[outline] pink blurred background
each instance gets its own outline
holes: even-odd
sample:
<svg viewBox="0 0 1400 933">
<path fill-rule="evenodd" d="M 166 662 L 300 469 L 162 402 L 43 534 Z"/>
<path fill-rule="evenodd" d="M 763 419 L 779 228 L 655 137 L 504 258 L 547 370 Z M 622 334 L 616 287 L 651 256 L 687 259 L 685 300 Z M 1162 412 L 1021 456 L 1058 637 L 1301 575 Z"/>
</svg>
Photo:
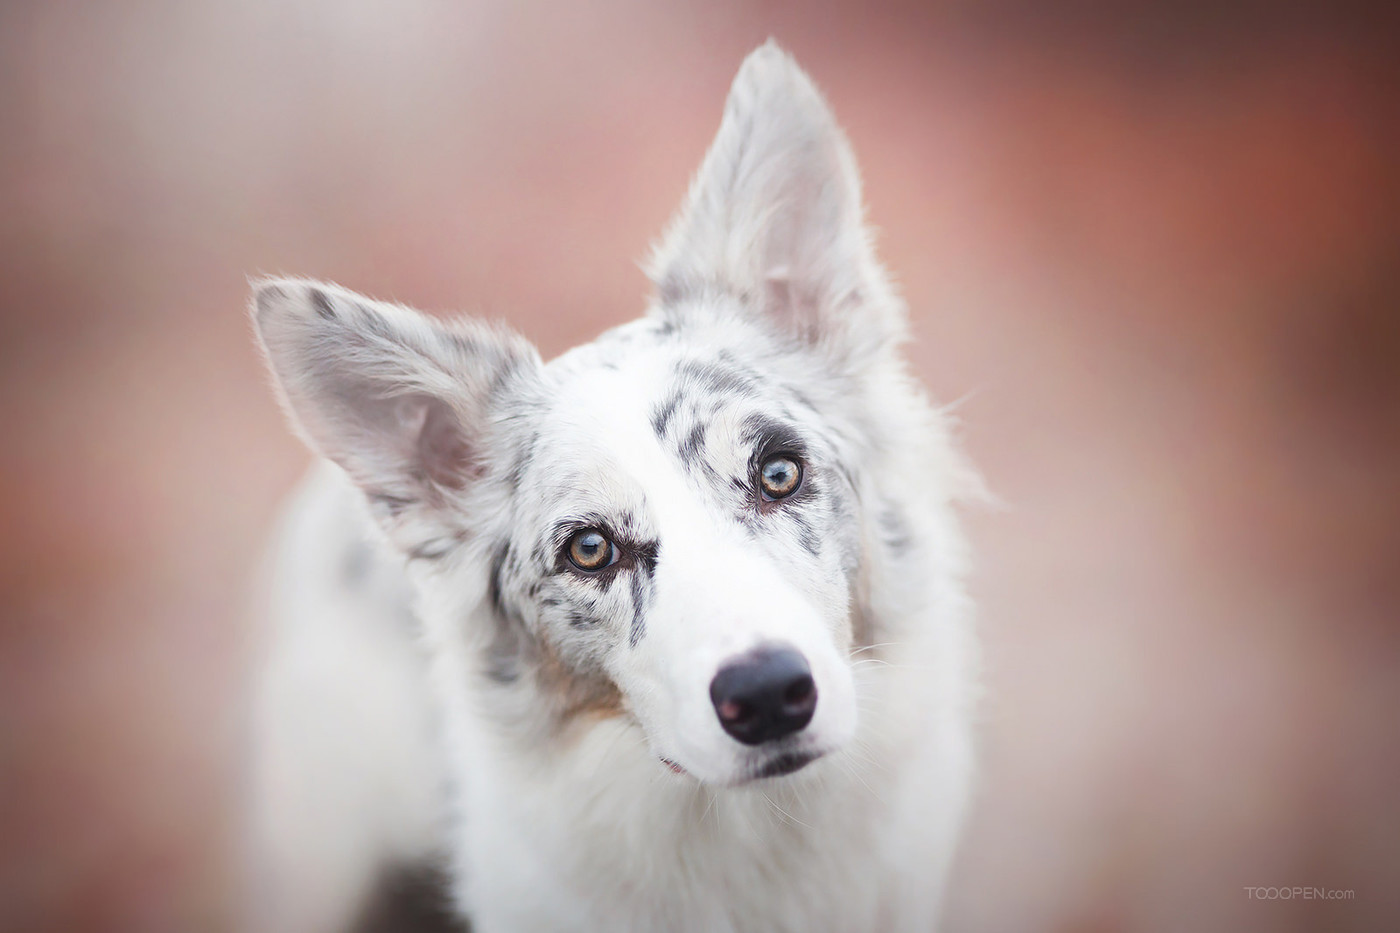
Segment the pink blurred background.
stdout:
<svg viewBox="0 0 1400 933">
<path fill-rule="evenodd" d="M 111 2 L 0 5 L 0 904 L 0 930 L 190 931 L 228 928 L 240 693 L 249 655 L 246 580 L 278 501 L 308 462 L 274 407 L 243 313 L 250 273 L 305 273 L 434 310 L 464 310 L 507 319 L 553 354 L 641 311 L 647 286 L 635 263 L 667 220 L 716 127 L 728 82 L 744 53 L 770 35 L 789 47 L 827 92 L 861 159 L 882 251 L 911 304 L 917 366 L 938 399 L 960 402 L 964 441 L 1006 507 L 969 514 L 987 659 L 983 786 L 954 880 L 947 928 L 960 931 L 1400 930 L 1400 201 L 1394 13 L 1134 2 L 1099 20 L 1072 6 L 1033 3 L 867 4 L 329 2 L 195 4 Z M 1350 900 L 1251 900 L 1246 885 L 1352 889 Z"/>
</svg>

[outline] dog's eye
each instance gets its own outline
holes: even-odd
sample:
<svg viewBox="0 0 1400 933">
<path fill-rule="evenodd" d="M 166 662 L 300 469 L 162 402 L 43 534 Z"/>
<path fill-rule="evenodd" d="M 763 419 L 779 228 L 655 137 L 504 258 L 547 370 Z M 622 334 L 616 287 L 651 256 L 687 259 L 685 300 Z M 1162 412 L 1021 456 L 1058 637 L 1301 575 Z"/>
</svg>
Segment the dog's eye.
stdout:
<svg viewBox="0 0 1400 933">
<path fill-rule="evenodd" d="M 616 550 L 612 543 L 606 536 L 596 529 L 586 529 L 575 533 L 570 539 L 567 546 L 568 558 L 575 567 L 585 572 L 595 572 L 610 566 L 616 559 Z"/>
<path fill-rule="evenodd" d="M 760 471 L 760 484 L 763 495 L 770 500 L 782 499 L 793 494 L 801 484 L 802 470 L 798 461 L 787 455 L 777 455 L 764 462 Z"/>
</svg>

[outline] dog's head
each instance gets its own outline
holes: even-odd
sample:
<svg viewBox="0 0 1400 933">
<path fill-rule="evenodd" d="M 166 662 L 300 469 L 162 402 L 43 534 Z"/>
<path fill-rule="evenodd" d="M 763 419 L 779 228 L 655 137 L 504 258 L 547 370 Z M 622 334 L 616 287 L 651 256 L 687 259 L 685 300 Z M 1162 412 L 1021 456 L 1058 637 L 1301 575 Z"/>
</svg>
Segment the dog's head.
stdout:
<svg viewBox="0 0 1400 933">
<path fill-rule="evenodd" d="M 750 56 L 733 85 L 718 136 L 650 269 L 657 295 L 649 314 L 545 365 L 523 338 L 468 320 L 445 324 L 326 285 L 294 279 L 262 282 L 255 298 L 256 324 L 290 412 L 314 447 L 346 469 L 416 573 L 430 624 L 471 641 L 483 690 L 497 689 L 560 723 L 594 714 L 632 716 L 657 759 L 709 783 L 730 784 L 787 773 L 847 743 L 857 727 L 851 651 L 872 640 L 864 597 L 872 548 L 910 548 L 894 491 L 871 479 L 872 465 L 900 460 L 885 409 L 914 398 L 894 349 L 903 333 L 903 313 L 874 257 L 863 227 L 859 183 L 848 146 L 818 92 L 788 56 L 770 44 Z"/>
</svg>

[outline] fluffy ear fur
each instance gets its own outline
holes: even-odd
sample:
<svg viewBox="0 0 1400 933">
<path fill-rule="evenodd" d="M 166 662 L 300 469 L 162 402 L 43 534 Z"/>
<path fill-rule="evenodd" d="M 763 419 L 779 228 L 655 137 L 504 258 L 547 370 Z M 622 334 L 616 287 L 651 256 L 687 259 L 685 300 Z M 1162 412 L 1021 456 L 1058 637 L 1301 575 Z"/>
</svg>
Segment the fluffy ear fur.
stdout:
<svg viewBox="0 0 1400 933">
<path fill-rule="evenodd" d="M 903 311 L 873 253 L 863 222 L 859 176 L 848 143 L 819 92 L 792 58 L 771 41 L 747 56 L 732 86 L 718 133 L 693 183 L 686 203 L 654 255 L 648 271 L 657 287 L 662 314 L 714 289 L 736 296 L 765 316 L 779 331 L 848 356 L 889 347 L 904 336 Z"/>
<path fill-rule="evenodd" d="M 377 302 L 328 284 L 280 278 L 256 284 L 252 308 L 256 329 L 291 419 L 313 448 L 341 466 L 366 494 L 378 517 L 390 527 L 441 505 L 480 473 L 491 409 L 512 381 L 536 372 L 541 363 L 534 347 L 517 335 L 470 320 L 442 324 L 401 306 Z"/>
</svg>

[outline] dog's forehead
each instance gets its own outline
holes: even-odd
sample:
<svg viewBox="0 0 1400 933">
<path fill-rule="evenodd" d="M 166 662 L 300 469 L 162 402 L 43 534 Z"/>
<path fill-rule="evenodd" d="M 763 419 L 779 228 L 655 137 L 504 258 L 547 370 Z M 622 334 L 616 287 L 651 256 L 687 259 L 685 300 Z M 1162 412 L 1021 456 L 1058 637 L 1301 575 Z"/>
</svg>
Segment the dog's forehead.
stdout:
<svg viewBox="0 0 1400 933">
<path fill-rule="evenodd" d="M 659 446 L 675 451 L 677 435 L 696 429 L 719 428 L 746 414 L 781 411 L 783 399 L 794 394 L 764 354 L 761 335 L 742 328 L 688 328 L 683 340 L 662 323 L 645 319 L 604 334 L 598 341 L 573 349 L 546 366 L 548 419 L 553 437 L 574 437 L 582 443 L 629 453 Z"/>
<path fill-rule="evenodd" d="M 546 458 L 583 472 L 598 469 L 631 475 L 649 485 L 671 470 L 652 424 L 654 413 L 671 390 L 678 353 L 674 349 L 649 340 L 622 348 L 605 344 L 587 344 L 552 362 L 548 368 L 548 392 L 542 426 L 551 446 L 541 451 Z"/>
<path fill-rule="evenodd" d="M 551 490 L 533 505 L 548 512 L 609 511 L 624 507 L 660 518 L 657 509 L 695 498 L 693 487 L 704 473 L 713 479 L 715 469 L 730 473 L 747 461 L 748 453 L 735 428 L 756 409 L 764 408 L 763 397 L 750 383 L 761 376 L 742 374 L 752 369 L 739 361 L 735 350 L 707 341 L 669 339 L 665 328 L 645 320 L 609 333 L 598 341 L 573 349 L 545 366 L 544 393 L 531 420 L 535 427 L 527 455 L 534 480 L 531 488 Z M 713 470 L 700 468 L 703 459 Z"/>
<path fill-rule="evenodd" d="M 631 433 L 637 420 L 645 421 L 645 408 L 664 392 L 668 379 L 668 368 L 673 365 L 674 352 L 653 341 L 628 346 L 631 352 L 623 352 L 623 348 L 598 342 L 581 346 L 553 361 L 546 367 L 548 394 L 548 423 L 557 436 L 575 434 L 600 440 L 607 438 L 618 440 Z"/>
</svg>

